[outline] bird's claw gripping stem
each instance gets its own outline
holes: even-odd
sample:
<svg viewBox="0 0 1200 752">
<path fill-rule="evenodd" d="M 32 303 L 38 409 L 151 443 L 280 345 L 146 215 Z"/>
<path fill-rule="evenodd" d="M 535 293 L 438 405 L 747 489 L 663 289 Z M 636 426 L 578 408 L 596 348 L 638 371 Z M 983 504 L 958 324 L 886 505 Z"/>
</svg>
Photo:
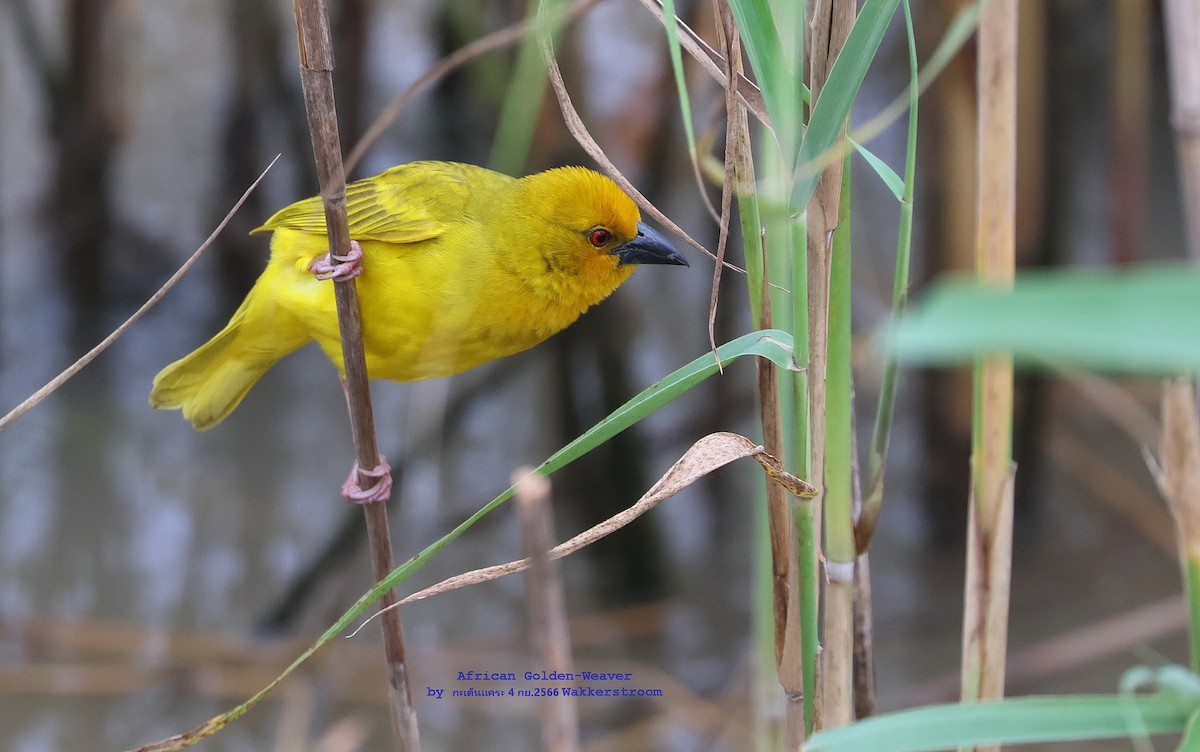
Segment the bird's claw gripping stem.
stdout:
<svg viewBox="0 0 1200 752">
<path fill-rule="evenodd" d="M 358 276 L 362 273 L 363 250 L 357 241 L 351 240 L 349 252 L 344 257 L 327 253 L 313 261 L 309 268 L 318 280 L 332 280 L 336 282 L 346 282 Z"/>
<path fill-rule="evenodd" d="M 348 477 L 342 487 L 342 495 L 347 501 L 357 504 L 367 504 L 387 501 L 390 497 L 393 485 L 390 466 L 384 457 L 380 455 L 376 466 L 369 470 L 362 470 L 356 459 Z M 360 486 L 359 481 L 360 476 L 373 479 L 374 483 L 365 489 Z"/>
</svg>

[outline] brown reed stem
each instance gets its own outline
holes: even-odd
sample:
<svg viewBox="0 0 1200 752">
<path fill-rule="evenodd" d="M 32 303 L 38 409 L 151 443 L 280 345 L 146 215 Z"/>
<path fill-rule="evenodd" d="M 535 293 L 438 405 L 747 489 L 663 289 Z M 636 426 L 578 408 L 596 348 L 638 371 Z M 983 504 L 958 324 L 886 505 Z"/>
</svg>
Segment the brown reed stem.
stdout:
<svg viewBox="0 0 1200 752">
<path fill-rule="evenodd" d="M 1175 523 L 1178 548 L 1190 616 L 1189 623 L 1192 670 L 1200 670 L 1200 417 L 1197 412 L 1195 383 L 1192 378 L 1182 376 L 1164 382 L 1162 402 L 1163 431 L 1160 484 Z M 1171 90 L 1172 122 L 1175 132 L 1183 201 L 1183 217 L 1189 244 L 1189 255 L 1193 262 L 1200 262 L 1200 6 L 1192 0 L 1167 0 L 1164 5 Z"/>
<path fill-rule="evenodd" d="M 520 520 L 523 552 L 529 562 L 526 578 L 527 603 L 530 621 L 530 643 L 536 664 L 562 674 L 573 674 L 573 665 L 562 581 L 557 562 L 548 556 L 555 544 L 549 480 L 525 466 L 513 473 L 513 483 L 516 487 L 515 499 Z M 573 696 L 544 697 L 541 706 L 543 744 L 547 752 L 574 752 L 580 748 L 577 702 Z"/>
<path fill-rule="evenodd" d="M 335 108 L 332 75 L 334 64 L 327 0 L 293 0 L 299 37 L 299 53 L 302 85 L 326 219 L 331 254 L 347 255 L 350 241 L 345 198 L 345 180 Z M 374 468 L 380 460 L 375 433 L 362 338 L 360 312 L 355 283 L 351 281 L 334 283 L 345 375 L 345 385 L 358 466 L 362 469 Z M 398 609 L 389 609 L 381 620 L 388 677 L 391 718 L 398 749 L 407 752 L 420 751 L 418 728 L 408 683 L 403 634 Z M 386 507 L 384 503 L 363 504 L 374 575 L 379 581 L 394 569 Z M 391 590 L 380 600 L 384 608 L 396 602 L 395 594 Z M 360 474 L 359 483 L 365 488 L 374 481 Z"/>
<path fill-rule="evenodd" d="M 1003 696 L 1011 567 L 1012 501 L 1014 468 L 1011 458 L 1013 384 L 1011 356 L 989 354 L 980 359 L 975 368 L 975 395 L 963 643 L 962 694 L 963 701 L 999 699 Z M 978 77 L 978 167 L 976 266 L 978 277 L 987 284 L 1011 288 L 1015 262 L 1016 82 L 1017 0 L 993 0 L 983 11 L 979 32 Z M 997 745 L 978 748 L 995 751 Z"/>
</svg>

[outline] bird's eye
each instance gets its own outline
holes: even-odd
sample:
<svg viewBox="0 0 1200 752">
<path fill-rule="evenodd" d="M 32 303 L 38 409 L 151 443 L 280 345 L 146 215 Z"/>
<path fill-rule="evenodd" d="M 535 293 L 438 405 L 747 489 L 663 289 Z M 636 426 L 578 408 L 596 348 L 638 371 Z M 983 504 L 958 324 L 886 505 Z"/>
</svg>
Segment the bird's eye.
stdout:
<svg viewBox="0 0 1200 752">
<path fill-rule="evenodd" d="M 588 234 L 589 241 L 595 248 L 603 248 L 611 242 L 612 235 L 609 230 L 602 228 L 592 229 Z"/>
</svg>

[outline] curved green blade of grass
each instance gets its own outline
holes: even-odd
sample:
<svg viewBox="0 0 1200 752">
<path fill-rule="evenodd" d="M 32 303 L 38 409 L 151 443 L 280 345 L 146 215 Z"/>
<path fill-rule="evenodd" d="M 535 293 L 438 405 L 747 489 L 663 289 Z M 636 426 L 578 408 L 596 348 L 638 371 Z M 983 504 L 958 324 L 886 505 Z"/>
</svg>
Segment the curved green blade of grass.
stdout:
<svg viewBox="0 0 1200 752">
<path fill-rule="evenodd" d="M 1010 352 L 1024 365 L 1084 368 L 1094 370 L 1157 374 L 1200 370 L 1200 270 L 1187 265 L 1161 264 L 1116 270 L 1078 269 L 1019 273 L 1011 294 L 959 278 L 939 283 L 914 310 L 900 319 L 890 335 L 895 355 L 909 362 L 943 363 L 968 361 L 987 352 Z"/>
<path fill-rule="evenodd" d="M 592 428 L 559 450 L 533 471 L 544 476 L 553 473 L 649 415 L 714 374 L 722 367 L 744 356 L 765 357 L 783 368 L 794 368 L 792 337 L 788 333 L 778 330 L 762 330 L 743 335 L 697 358 L 641 392 Z M 490 512 L 513 496 L 514 486 L 487 504 L 450 532 L 395 569 L 362 597 L 277 677 L 255 695 L 233 709 L 217 716 L 191 731 L 138 748 L 137 752 L 167 752 L 186 748 L 217 732 L 244 714 L 312 655 L 346 629 L 387 591 L 395 587 L 423 567 L 430 558 Z"/>
<path fill-rule="evenodd" d="M 849 115 L 850 110 L 887 29 L 899 5 L 900 0 L 868 0 L 863 5 L 846 41 L 831 69 L 821 95 L 813 107 L 808 127 L 800 147 L 796 180 L 791 199 L 791 211 L 801 212 L 808 204 L 827 158 L 840 159 L 840 155 L 827 157 L 827 153 L 834 146 Z"/>
<path fill-rule="evenodd" d="M 1171 688 L 1152 694 L 1091 696 L 1026 697 L 993 702 L 930 706 L 878 716 L 813 735 L 805 746 L 806 752 L 924 752 L 980 744 L 1015 744 L 1126 737 L 1138 734 L 1176 733 L 1182 730 L 1200 705 L 1200 696 Z"/>
</svg>

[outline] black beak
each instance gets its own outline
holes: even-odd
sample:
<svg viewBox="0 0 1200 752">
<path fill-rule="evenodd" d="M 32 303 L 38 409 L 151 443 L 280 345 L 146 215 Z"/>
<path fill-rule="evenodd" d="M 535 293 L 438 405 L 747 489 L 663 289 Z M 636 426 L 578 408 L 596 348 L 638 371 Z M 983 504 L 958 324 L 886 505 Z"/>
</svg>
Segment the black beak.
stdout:
<svg viewBox="0 0 1200 752">
<path fill-rule="evenodd" d="M 689 266 L 687 260 L 675 250 L 667 239 L 644 223 L 639 222 L 637 226 L 639 235 L 614 249 L 612 253 L 617 256 L 621 265 L 630 264 L 663 264 Z"/>
</svg>

